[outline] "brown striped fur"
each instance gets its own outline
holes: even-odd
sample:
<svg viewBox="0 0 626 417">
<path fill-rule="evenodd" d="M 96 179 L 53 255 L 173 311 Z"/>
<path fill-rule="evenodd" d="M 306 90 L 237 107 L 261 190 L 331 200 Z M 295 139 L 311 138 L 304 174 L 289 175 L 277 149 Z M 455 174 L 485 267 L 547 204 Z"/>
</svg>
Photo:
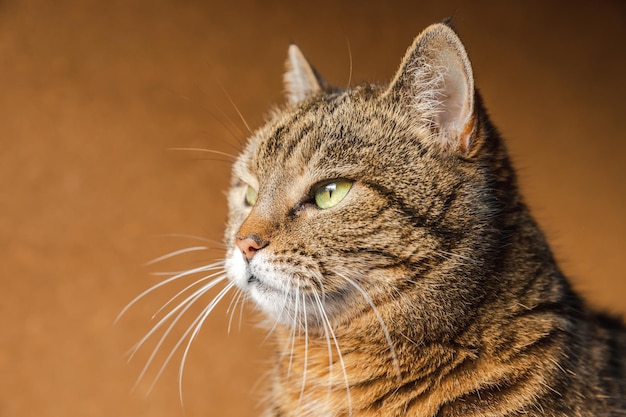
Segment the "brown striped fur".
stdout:
<svg viewBox="0 0 626 417">
<path fill-rule="evenodd" d="M 454 31 L 443 23 L 426 28 L 408 51 L 390 86 L 362 85 L 339 92 L 327 86 L 294 45 L 290 48 L 286 80 L 289 105 L 274 112 L 266 124 L 253 135 L 235 165 L 229 199 L 230 217 L 225 237 L 228 248 L 226 262 L 229 278 L 250 295 L 267 314 L 278 352 L 271 383 L 267 416 L 596 416 L 626 416 L 626 334 L 620 321 L 591 312 L 573 291 L 556 264 L 543 235 L 520 196 L 515 175 L 502 140 L 490 122 L 474 87 L 471 67 L 464 48 Z M 339 178 L 355 181 L 345 198 L 336 206 L 322 210 L 311 199 L 318 183 Z M 247 185 L 258 191 L 258 200 L 251 207 L 244 202 Z M 243 242 L 251 242 L 249 260 L 242 254 Z"/>
</svg>

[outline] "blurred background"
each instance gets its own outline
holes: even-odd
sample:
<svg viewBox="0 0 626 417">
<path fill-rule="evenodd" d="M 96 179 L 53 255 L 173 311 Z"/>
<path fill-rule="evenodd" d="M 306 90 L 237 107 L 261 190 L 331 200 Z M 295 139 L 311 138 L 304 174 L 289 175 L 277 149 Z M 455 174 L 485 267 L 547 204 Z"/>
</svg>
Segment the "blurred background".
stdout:
<svg viewBox="0 0 626 417">
<path fill-rule="evenodd" d="M 230 164 L 229 156 L 171 148 L 205 148 L 235 155 L 249 132 L 238 111 L 252 129 L 260 125 L 269 107 L 283 102 L 281 77 L 288 44 L 295 41 L 326 78 L 336 84 L 389 80 L 414 37 L 429 24 L 452 15 L 473 62 L 476 79 L 492 118 L 507 140 L 528 201 L 547 234 L 561 265 L 592 305 L 619 314 L 626 313 L 626 221 L 626 138 L 624 134 L 626 85 L 626 4 L 622 1 L 390 1 L 336 2 L 119 0 L 5 1 L 0 3 L 0 417 L 17 416 L 255 416 L 271 352 L 251 308 L 234 305 L 228 311 L 229 295 L 210 316 L 189 351 L 183 381 L 184 406 L 179 399 L 179 353 L 175 354 L 151 392 L 147 392 L 160 367 L 201 308 L 194 308 L 176 325 L 138 385 L 133 388 L 160 337 L 151 338 L 128 364 L 126 353 L 166 313 L 152 314 L 191 280 L 156 290 L 131 307 L 114 326 L 115 317 L 136 295 L 165 278 L 150 273 L 194 268 L 221 257 L 219 245 L 202 239 L 221 241 Z M 145 262 L 178 249 L 207 247 L 146 267 Z"/>
</svg>

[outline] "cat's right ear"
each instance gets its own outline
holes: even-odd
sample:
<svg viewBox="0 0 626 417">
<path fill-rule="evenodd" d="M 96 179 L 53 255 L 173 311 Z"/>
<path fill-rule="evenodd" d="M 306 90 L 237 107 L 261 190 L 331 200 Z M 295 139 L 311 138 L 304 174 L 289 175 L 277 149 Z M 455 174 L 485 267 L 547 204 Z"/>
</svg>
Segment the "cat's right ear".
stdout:
<svg viewBox="0 0 626 417">
<path fill-rule="evenodd" d="M 416 38 L 413 44 L 408 50 L 397 72 L 386 93 L 405 103 L 409 116 L 415 118 L 416 126 L 425 127 L 431 131 L 427 138 L 443 151 L 459 152 L 466 155 L 471 153 L 476 132 L 475 97 L 473 74 L 466 51 L 458 36 L 452 28 L 446 24 L 436 24 L 428 27 Z"/>
<path fill-rule="evenodd" d="M 299 49 L 295 44 L 290 44 L 288 51 L 288 57 L 285 64 L 286 68 L 283 78 L 288 102 L 292 104 L 296 104 L 306 99 L 327 88 L 327 83 L 310 64 Z"/>
</svg>

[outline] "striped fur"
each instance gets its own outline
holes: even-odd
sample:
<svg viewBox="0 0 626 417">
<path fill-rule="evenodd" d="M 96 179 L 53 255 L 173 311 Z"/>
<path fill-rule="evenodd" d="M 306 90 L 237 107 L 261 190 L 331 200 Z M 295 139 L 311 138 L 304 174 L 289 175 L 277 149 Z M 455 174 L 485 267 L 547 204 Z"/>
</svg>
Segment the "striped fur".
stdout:
<svg viewBox="0 0 626 417">
<path fill-rule="evenodd" d="M 277 353 L 269 394 L 268 416 L 590 416 L 626 416 L 626 333 L 621 322 L 590 311 L 572 289 L 555 262 L 544 237 L 519 194 L 515 175 L 500 136 L 491 124 L 477 94 L 465 50 L 453 30 L 443 24 L 427 27 L 410 49 L 390 86 L 362 85 L 343 91 L 329 90 L 304 59 L 289 64 L 308 77 L 300 82 L 289 73 L 289 105 L 273 113 L 266 125 L 255 132 L 234 167 L 229 201 L 230 217 L 225 237 L 228 248 L 226 263 L 229 278 L 248 293 L 267 314 Z M 355 181 L 350 191 L 337 206 L 324 210 L 315 207 L 311 197 L 317 183 L 339 178 Z M 247 262 L 235 242 L 244 238 L 265 244 Z M 248 185 L 259 192 L 253 207 L 244 204 Z M 290 59 L 300 59 L 299 51 L 292 51 Z"/>
</svg>

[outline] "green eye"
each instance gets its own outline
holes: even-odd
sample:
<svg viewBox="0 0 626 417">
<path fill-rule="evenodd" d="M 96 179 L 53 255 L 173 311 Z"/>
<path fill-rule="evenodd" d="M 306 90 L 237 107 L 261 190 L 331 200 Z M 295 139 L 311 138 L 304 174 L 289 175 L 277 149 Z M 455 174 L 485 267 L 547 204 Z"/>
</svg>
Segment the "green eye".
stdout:
<svg viewBox="0 0 626 417">
<path fill-rule="evenodd" d="M 248 185 L 246 190 L 245 197 L 245 202 L 249 207 L 254 206 L 257 200 L 257 192 L 255 189 Z"/>
<path fill-rule="evenodd" d="M 335 206 L 345 198 L 351 188 L 353 182 L 345 179 L 338 179 L 319 187 L 315 192 L 315 202 L 318 207 L 322 209 L 326 209 Z"/>
</svg>

